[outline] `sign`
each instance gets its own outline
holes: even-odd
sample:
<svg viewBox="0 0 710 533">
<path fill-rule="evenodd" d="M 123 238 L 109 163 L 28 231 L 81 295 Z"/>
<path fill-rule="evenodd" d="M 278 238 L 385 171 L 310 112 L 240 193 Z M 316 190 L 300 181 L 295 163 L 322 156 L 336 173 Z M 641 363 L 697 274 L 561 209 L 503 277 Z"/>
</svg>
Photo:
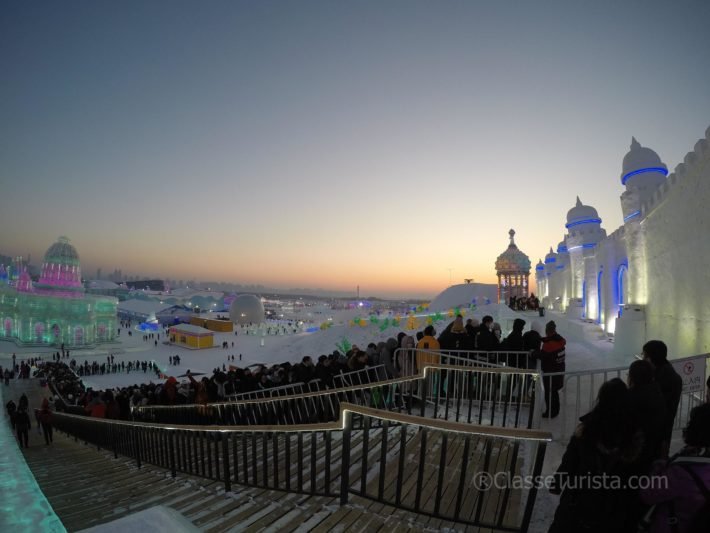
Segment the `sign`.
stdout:
<svg viewBox="0 0 710 533">
<path fill-rule="evenodd" d="M 683 384 L 682 393 L 704 393 L 706 386 L 706 359 L 709 354 L 686 358 L 674 361 L 670 361 L 677 373 L 681 376 Z"/>
</svg>

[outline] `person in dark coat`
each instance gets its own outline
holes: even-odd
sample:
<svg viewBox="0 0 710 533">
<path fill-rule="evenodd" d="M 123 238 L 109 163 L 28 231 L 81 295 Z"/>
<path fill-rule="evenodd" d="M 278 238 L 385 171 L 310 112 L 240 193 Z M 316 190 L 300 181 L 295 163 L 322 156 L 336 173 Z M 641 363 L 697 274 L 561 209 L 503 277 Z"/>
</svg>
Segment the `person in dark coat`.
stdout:
<svg viewBox="0 0 710 533">
<path fill-rule="evenodd" d="M 525 320 L 518 318 L 514 320 L 512 332 L 502 341 L 500 348 L 501 351 L 510 352 L 525 352 L 525 343 L 523 339 L 523 330 L 526 324 Z M 521 354 L 516 355 L 510 355 L 507 359 L 507 365 L 510 366 L 527 369 L 528 365 L 528 356 Z"/>
<path fill-rule="evenodd" d="M 6 409 L 9 417 L 13 432 L 14 430 L 15 432 L 15 419 L 16 417 L 17 407 L 14 401 L 10 400 L 6 405 Z"/>
<path fill-rule="evenodd" d="M 644 472 L 649 470 L 654 460 L 662 458 L 661 445 L 663 438 L 663 425 L 666 414 L 665 401 L 658 385 L 654 380 L 654 369 L 646 360 L 636 360 L 629 366 L 628 382 L 632 414 L 636 425 L 644 433 L 644 445 L 640 461 L 644 464 L 641 468 Z"/>
<path fill-rule="evenodd" d="M 536 368 L 536 361 L 542 342 L 542 336 L 538 330 L 541 330 L 541 325 L 535 321 L 532 325 L 530 330 L 523 334 L 523 344 L 524 350 L 531 353 L 531 355 L 528 359 L 528 368 L 532 369 Z"/>
<path fill-rule="evenodd" d="M 459 314 L 455 319 L 442 333 L 438 339 L 439 344 L 442 351 L 450 350 L 454 352 L 450 355 L 459 356 L 464 355 L 455 353 L 458 351 L 469 351 L 473 350 L 473 345 L 472 340 L 464 326 L 463 319 Z"/>
<path fill-rule="evenodd" d="M 545 331 L 546 335 L 542 340 L 542 345 L 538 355 L 541 362 L 541 368 L 543 375 L 543 382 L 545 390 L 546 411 L 541 415 L 545 418 L 555 418 L 559 413 L 560 408 L 559 391 L 563 388 L 564 382 L 564 375 L 549 376 L 545 374 L 565 372 L 566 340 L 556 332 L 556 325 L 554 321 L 550 321 L 546 325 Z"/>
<path fill-rule="evenodd" d="M 483 316 L 480 327 L 478 329 L 476 336 L 475 349 L 479 351 L 484 351 L 489 352 L 497 350 L 499 345 L 498 340 L 492 330 L 494 322 L 493 316 Z"/>
<path fill-rule="evenodd" d="M 318 362 L 315 367 L 315 371 L 314 374 L 315 378 L 320 380 L 323 385 L 328 388 L 332 388 L 334 384 L 333 381 L 334 371 L 333 373 L 332 361 L 325 355 L 321 355 L 318 360 Z"/>
<path fill-rule="evenodd" d="M 554 494 L 562 494 L 549 533 L 627 533 L 635 530 L 636 515 L 627 511 L 636 498 L 636 493 L 628 489 L 617 488 L 611 481 L 618 482 L 621 487 L 637 472 L 637 459 L 641 451 L 643 435 L 633 426 L 628 389 L 621 379 L 615 378 L 603 384 L 599 391 L 597 403 L 591 412 L 582 417 L 566 449 L 550 490 Z M 608 480 L 609 486 L 598 486 L 604 479 Z"/>
<path fill-rule="evenodd" d="M 52 419 L 52 414 L 49 406 L 49 402 L 47 398 L 44 398 L 42 403 L 41 408 L 38 413 L 38 421 L 41 426 L 45 440 L 45 443 L 48 445 L 53 442 Z"/>
<path fill-rule="evenodd" d="M 651 363 L 654 369 L 654 374 L 655 380 L 659 387 L 665 401 L 666 411 L 664 419 L 662 435 L 663 439 L 662 446 L 664 458 L 668 456 L 674 421 L 680 400 L 683 385 L 681 378 L 667 359 L 667 346 L 661 340 L 652 340 L 643 345 L 643 353 L 644 359 Z"/>
<path fill-rule="evenodd" d="M 28 448 L 28 439 L 29 431 L 31 428 L 31 421 L 27 411 L 26 407 L 19 407 L 18 411 L 15 418 L 15 427 L 19 445 Z"/>
</svg>

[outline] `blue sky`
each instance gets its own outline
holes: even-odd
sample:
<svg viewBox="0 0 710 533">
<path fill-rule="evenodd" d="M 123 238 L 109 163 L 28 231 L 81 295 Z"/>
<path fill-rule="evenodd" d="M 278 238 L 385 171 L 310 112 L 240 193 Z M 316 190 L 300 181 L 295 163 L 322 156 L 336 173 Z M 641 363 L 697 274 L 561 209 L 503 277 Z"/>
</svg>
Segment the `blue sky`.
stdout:
<svg viewBox="0 0 710 533">
<path fill-rule="evenodd" d="M 350 288 L 360 284 L 367 293 L 431 295 L 448 285 L 450 267 L 455 279 L 494 280 L 493 261 L 506 248 L 508 228 L 515 227 L 519 245 L 535 261 L 562 238 L 565 214 L 577 197 L 597 208 L 609 232 L 621 224 L 619 173 L 632 136 L 657 151 L 672 171 L 710 124 L 710 5 L 706 2 L 174 2 L 7 2 L 0 11 L 0 220 L 3 226 L 0 253 L 40 256 L 59 235 L 68 235 L 79 250 L 86 274 L 119 267 L 128 273 L 301 287 Z"/>
</svg>

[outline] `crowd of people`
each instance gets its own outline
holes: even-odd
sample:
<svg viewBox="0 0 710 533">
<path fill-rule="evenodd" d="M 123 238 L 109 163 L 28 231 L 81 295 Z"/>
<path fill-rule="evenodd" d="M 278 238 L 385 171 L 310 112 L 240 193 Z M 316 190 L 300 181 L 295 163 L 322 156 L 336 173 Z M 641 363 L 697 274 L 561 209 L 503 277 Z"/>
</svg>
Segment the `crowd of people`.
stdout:
<svg viewBox="0 0 710 533">
<path fill-rule="evenodd" d="M 517 297 L 512 295 L 509 300 L 509 308 L 520 311 L 531 310 L 535 310 L 539 309 L 540 303 L 539 299 L 534 295 L 536 294 L 532 293 L 527 297 L 523 296 Z"/>
<path fill-rule="evenodd" d="M 564 533 L 575 531 L 615 533 L 642 531 L 677 533 L 707 533 L 710 528 L 710 392 L 706 396 L 706 403 L 694 408 L 683 432 L 684 446 L 669 458 L 671 438 L 683 386 L 682 380 L 667 359 L 667 347 L 662 341 L 652 340 L 643 345 L 643 359 L 634 361 L 629 368 L 627 382 L 616 377 L 604 383 L 599 390 L 597 402 L 591 411 L 580 418 L 580 422 L 571 438 L 555 476 L 551 492 L 561 496 L 549 533 Z"/>
</svg>

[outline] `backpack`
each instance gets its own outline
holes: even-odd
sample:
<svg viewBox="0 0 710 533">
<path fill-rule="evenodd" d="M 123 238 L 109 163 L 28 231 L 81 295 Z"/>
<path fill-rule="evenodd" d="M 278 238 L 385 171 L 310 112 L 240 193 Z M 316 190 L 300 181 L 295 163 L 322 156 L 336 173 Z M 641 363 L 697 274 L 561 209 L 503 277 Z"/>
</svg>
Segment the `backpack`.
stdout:
<svg viewBox="0 0 710 533">
<path fill-rule="evenodd" d="M 704 484 L 702 480 L 694 470 L 690 466 L 683 464 L 679 465 L 689 474 L 694 481 L 705 498 L 705 502 L 698 511 L 694 514 L 687 530 L 685 531 L 688 533 L 706 533 L 710 531 L 710 491 Z"/>
</svg>

